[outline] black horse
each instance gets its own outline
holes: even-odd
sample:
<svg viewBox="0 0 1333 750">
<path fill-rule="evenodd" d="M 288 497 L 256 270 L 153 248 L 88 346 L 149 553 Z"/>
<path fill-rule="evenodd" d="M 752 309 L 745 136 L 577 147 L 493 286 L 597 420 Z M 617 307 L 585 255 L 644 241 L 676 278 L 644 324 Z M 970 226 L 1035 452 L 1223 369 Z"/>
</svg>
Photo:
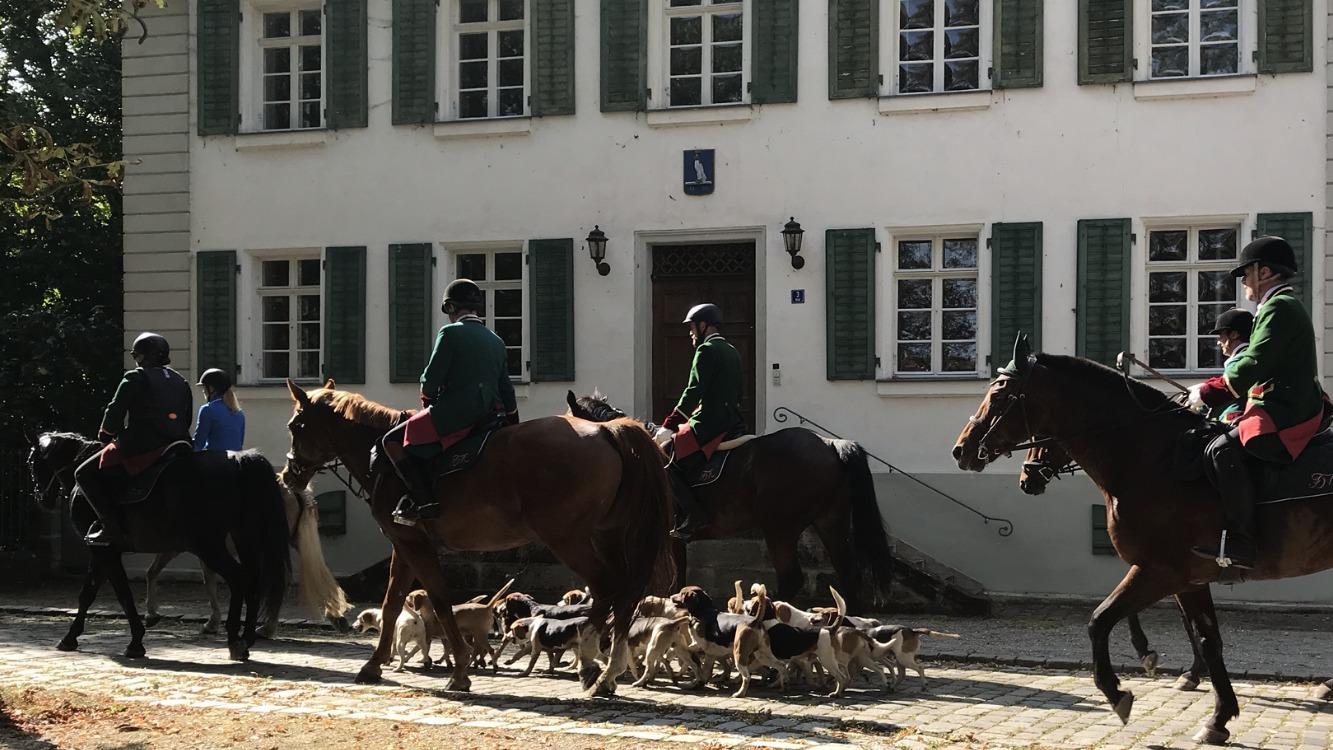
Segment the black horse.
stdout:
<svg viewBox="0 0 1333 750">
<path fill-rule="evenodd" d="M 131 640 L 123 655 L 130 658 L 143 657 L 145 628 L 136 609 L 122 560 L 123 553 L 151 553 L 186 550 L 223 577 L 232 593 L 226 629 L 231 660 L 245 661 L 256 638 L 256 621 L 278 611 L 290 577 L 288 527 L 281 494 L 272 465 L 259 453 L 210 451 L 180 455 L 164 469 L 147 499 L 120 507 L 126 542 L 124 546 L 90 547 L 90 564 L 79 598 L 79 610 L 67 634 L 56 647 L 64 652 L 76 650 L 88 611 L 102 582 L 109 578 L 130 624 Z M 73 433 L 48 432 L 39 435 L 27 459 L 39 504 L 48 511 L 59 510 L 62 498 L 68 498 L 72 527 L 82 534 L 97 517 L 81 493 L 74 492 L 74 469 L 98 451 L 100 444 Z M 239 632 L 242 603 L 246 607 L 244 633 Z M 240 562 L 226 548 L 229 536 Z"/>
</svg>

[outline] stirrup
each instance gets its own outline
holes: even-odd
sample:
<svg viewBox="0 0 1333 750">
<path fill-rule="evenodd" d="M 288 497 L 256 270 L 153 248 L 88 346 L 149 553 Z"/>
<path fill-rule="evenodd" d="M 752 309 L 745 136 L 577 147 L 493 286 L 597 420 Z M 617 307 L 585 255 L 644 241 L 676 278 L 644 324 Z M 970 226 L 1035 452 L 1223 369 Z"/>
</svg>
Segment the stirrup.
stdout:
<svg viewBox="0 0 1333 750">
<path fill-rule="evenodd" d="M 111 536 L 104 524 L 98 522 L 95 528 L 89 530 L 89 532 L 83 537 L 83 541 L 86 546 L 101 547 L 108 547 L 112 546 Z"/>
</svg>

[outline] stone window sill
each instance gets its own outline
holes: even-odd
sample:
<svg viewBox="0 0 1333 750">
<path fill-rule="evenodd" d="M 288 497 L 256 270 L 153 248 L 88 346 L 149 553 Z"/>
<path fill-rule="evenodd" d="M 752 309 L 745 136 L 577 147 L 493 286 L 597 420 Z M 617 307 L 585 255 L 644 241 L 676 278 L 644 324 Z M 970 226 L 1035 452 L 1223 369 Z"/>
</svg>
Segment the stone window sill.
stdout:
<svg viewBox="0 0 1333 750">
<path fill-rule="evenodd" d="M 991 380 L 973 375 L 940 376 L 909 378 L 880 379 L 876 381 L 876 393 L 882 397 L 903 397 L 922 398 L 968 396 L 981 397 L 985 392 Z"/>
<path fill-rule="evenodd" d="M 649 127 L 671 127 L 697 125 L 724 125 L 730 123 L 745 122 L 752 119 L 753 107 L 747 103 L 738 105 L 718 105 L 648 110 L 646 120 Z"/>
<path fill-rule="evenodd" d="M 928 113 L 932 112 L 981 110 L 989 108 L 992 103 L 992 92 L 988 90 L 977 91 L 883 96 L 879 97 L 879 112 L 884 115 Z"/>
<path fill-rule="evenodd" d="M 516 135 L 525 136 L 531 132 L 531 117 L 505 117 L 437 122 L 433 126 L 433 134 L 437 139 L 485 138 Z"/>
<path fill-rule="evenodd" d="M 1216 76 L 1194 78 L 1142 80 L 1133 82 L 1134 97 L 1139 100 L 1161 100 L 1203 98 L 1252 94 L 1256 89 L 1258 75 L 1249 74 L 1242 75 Z"/>
<path fill-rule="evenodd" d="M 239 133 L 233 138 L 236 151 L 254 151 L 291 148 L 323 147 L 331 138 L 330 131 L 323 129 L 311 129 L 309 130 L 275 131 Z"/>
</svg>

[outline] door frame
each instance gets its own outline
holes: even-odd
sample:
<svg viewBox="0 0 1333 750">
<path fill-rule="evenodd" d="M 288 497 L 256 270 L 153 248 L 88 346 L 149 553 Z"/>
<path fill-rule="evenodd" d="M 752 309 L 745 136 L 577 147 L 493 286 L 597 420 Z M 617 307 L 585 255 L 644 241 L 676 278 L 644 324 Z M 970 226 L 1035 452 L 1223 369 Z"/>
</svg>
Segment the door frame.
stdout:
<svg viewBox="0 0 1333 750">
<path fill-rule="evenodd" d="M 752 242 L 755 250 L 755 365 L 754 381 L 749 385 L 754 389 L 755 405 L 752 427 L 756 435 L 765 433 L 768 419 L 766 408 L 766 297 L 767 285 L 766 260 L 768 253 L 767 227 L 753 226 L 667 230 L 641 230 L 634 233 L 635 248 L 634 303 L 634 413 L 655 420 L 665 415 L 650 414 L 652 403 L 652 247 L 659 245 L 685 245 L 736 242 Z"/>
</svg>

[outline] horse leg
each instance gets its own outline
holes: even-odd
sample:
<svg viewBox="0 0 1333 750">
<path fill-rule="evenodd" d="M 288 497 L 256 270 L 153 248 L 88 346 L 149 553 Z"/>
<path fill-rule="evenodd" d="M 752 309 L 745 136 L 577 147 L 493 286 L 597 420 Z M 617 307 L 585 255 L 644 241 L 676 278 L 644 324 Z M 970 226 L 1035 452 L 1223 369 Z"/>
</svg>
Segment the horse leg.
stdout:
<svg viewBox="0 0 1333 750">
<path fill-rule="evenodd" d="M 175 552 L 162 552 L 157 555 L 146 573 L 146 587 L 145 610 L 147 614 L 144 625 L 148 628 L 154 627 L 162 620 L 157 608 L 157 584 L 162 571 L 179 553 Z"/>
<path fill-rule="evenodd" d="M 224 543 L 217 543 L 195 551 L 202 564 L 211 569 L 226 582 L 230 591 L 230 600 L 225 628 L 230 659 L 234 661 L 247 661 L 249 657 L 248 646 L 241 637 L 240 629 L 242 604 L 246 602 L 249 591 L 254 586 L 239 562 L 231 556 Z"/>
<path fill-rule="evenodd" d="M 94 552 L 91 557 L 88 570 L 78 598 L 79 607 L 77 613 L 66 634 L 55 648 L 61 651 L 75 651 L 78 647 L 77 639 L 84 631 L 84 627 L 88 610 L 95 599 L 98 589 L 106 577 L 106 570 L 101 553 Z"/>
<path fill-rule="evenodd" d="M 447 685 L 448 690 L 470 692 L 470 679 L 467 672 L 472 660 L 469 645 L 458 626 L 449 597 L 447 581 L 433 545 L 422 538 L 395 541 L 395 551 L 402 554 L 410 568 L 427 592 L 443 628 L 446 641 L 452 646 L 453 658 L 453 673 Z M 387 596 L 383 612 L 384 622 L 388 628 Z"/>
<path fill-rule="evenodd" d="M 672 538 L 671 544 L 671 552 L 675 569 L 674 578 L 671 585 L 671 591 L 678 591 L 687 584 L 688 546 L 686 542 Z"/>
<path fill-rule="evenodd" d="M 1198 633 L 1193 620 L 1177 599 L 1178 607 L 1186 634 L 1189 640 L 1193 656 L 1193 662 L 1189 668 L 1181 674 L 1173 685 L 1173 689 L 1184 691 L 1193 691 L 1197 688 L 1201 679 L 1207 672 L 1207 667 L 1201 650 Z"/>
<path fill-rule="evenodd" d="M 108 554 L 106 561 L 107 574 L 123 610 L 129 622 L 131 640 L 124 652 L 125 658 L 142 658 L 146 653 L 142 642 L 146 630 L 135 605 L 135 599 L 124 568 L 122 555 L 113 552 Z"/>
<path fill-rule="evenodd" d="M 218 576 L 216 572 L 201 560 L 200 565 L 209 599 L 210 605 L 210 616 L 200 632 L 206 635 L 217 635 L 221 622 L 221 615 L 217 582 Z"/>
<path fill-rule="evenodd" d="M 1228 721 L 1239 714 L 1239 707 L 1223 658 L 1219 626 L 1209 588 L 1203 587 L 1176 594 L 1177 601 L 1193 621 L 1199 635 L 1199 647 L 1208 670 L 1215 697 L 1215 707 L 1213 716 L 1193 738 L 1197 742 L 1220 745 L 1228 740 L 1230 733 L 1225 726 Z"/>
<path fill-rule="evenodd" d="M 1138 565 L 1133 565 L 1116 589 L 1095 609 L 1088 628 L 1094 658 L 1094 682 L 1111 704 L 1116 714 L 1126 724 L 1134 703 L 1132 692 L 1121 690 L 1109 655 L 1109 634 L 1116 623 L 1128 614 L 1137 612 L 1173 591 L 1174 582 L 1153 577 Z"/>
<path fill-rule="evenodd" d="M 857 559 L 852 533 L 850 510 L 845 508 L 841 511 L 824 516 L 817 520 L 814 527 L 834 567 L 842 593 L 847 603 L 848 614 L 861 613 L 863 573 Z"/>
<path fill-rule="evenodd" d="M 395 626 L 406 596 L 410 592 L 413 582 L 413 573 L 407 561 L 399 552 L 399 544 L 395 541 L 392 546 L 387 585 L 381 608 L 382 622 L 376 647 L 370 658 L 357 674 L 354 682 L 362 684 L 378 683 L 381 678 L 381 665 L 388 663 L 391 657 L 394 638 Z M 448 607 L 448 611 L 452 614 L 452 607 Z"/>
<path fill-rule="evenodd" d="M 1130 630 L 1131 642 L 1140 660 L 1146 675 L 1150 677 L 1154 676 L 1158 662 L 1159 656 L 1156 651 L 1150 650 L 1147 636 L 1143 630 L 1137 612 L 1127 615 L 1128 626 Z"/>
<path fill-rule="evenodd" d="M 611 645 L 609 659 L 606 667 L 586 693 L 590 696 L 609 696 L 615 694 L 616 682 L 620 675 L 627 671 L 630 658 L 628 644 L 628 631 L 633 619 L 633 614 L 637 604 L 636 598 L 622 593 L 618 598 L 613 600 L 612 617 L 613 615 Z M 599 641 L 602 628 L 598 627 Z"/>
<path fill-rule="evenodd" d="M 803 582 L 803 576 L 797 553 L 797 542 L 799 531 L 794 534 L 787 532 L 765 531 L 765 538 L 767 549 L 778 579 L 778 595 L 782 600 L 793 601 L 800 594 Z"/>
</svg>

